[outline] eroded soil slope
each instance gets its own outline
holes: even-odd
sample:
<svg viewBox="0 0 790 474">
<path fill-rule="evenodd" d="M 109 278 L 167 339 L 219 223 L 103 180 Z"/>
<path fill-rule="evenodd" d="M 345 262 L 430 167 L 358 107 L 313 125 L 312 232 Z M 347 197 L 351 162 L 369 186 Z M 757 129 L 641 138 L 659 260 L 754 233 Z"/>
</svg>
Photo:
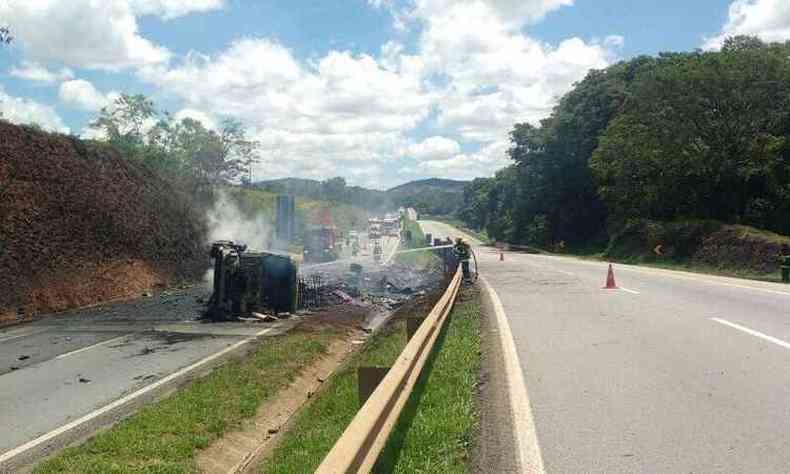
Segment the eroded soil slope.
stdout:
<svg viewBox="0 0 790 474">
<path fill-rule="evenodd" d="M 143 166 L 131 162 L 106 145 L 81 141 L 72 137 L 50 134 L 0 121 L 0 321 L 90 304 L 109 299 L 134 295 L 151 288 L 168 285 L 177 279 L 195 277 L 207 264 L 204 249 L 205 225 L 186 198 Z"/>
</svg>

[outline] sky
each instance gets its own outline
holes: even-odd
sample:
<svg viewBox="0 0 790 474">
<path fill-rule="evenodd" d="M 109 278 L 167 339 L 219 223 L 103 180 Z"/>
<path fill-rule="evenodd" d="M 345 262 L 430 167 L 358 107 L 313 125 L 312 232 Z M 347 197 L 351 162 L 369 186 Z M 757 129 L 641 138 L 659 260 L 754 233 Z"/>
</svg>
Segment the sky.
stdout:
<svg viewBox="0 0 790 474">
<path fill-rule="evenodd" d="M 50 130 L 92 138 L 101 136 L 88 125 L 102 107 L 110 106 L 120 93 L 145 94 L 177 118 L 190 117 L 216 128 L 226 118 L 240 119 L 260 146 L 261 160 L 254 170 L 255 181 L 292 176 L 319 179 L 342 176 L 351 184 L 383 189 L 416 179 L 431 177 L 462 179 L 490 176 L 507 164 L 508 134 L 516 122 L 537 123 L 550 113 L 557 100 L 590 71 L 636 56 L 664 51 L 716 50 L 728 35 L 752 33 L 768 41 L 790 40 L 790 0 L 145 0 L 0 0 L 0 25 L 9 25 L 16 40 L 0 50 L 0 111 L 5 119 L 19 123 L 34 122 Z"/>
</svg>

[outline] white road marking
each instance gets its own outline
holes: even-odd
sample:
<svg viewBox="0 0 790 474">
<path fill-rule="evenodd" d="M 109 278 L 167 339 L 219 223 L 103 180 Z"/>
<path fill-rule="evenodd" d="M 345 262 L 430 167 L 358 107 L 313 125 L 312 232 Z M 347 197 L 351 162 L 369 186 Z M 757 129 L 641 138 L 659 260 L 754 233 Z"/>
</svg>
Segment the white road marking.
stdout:
<svg viewBox="0 0 790 474">
<path fill-rule="evenodd" d="M 4 342 L 20 338 L 37 334 L 41 333 L 46 331 L 46 329 L 42 329 L 40 330 L 33 330 L 25 332 L 21 334 L 16 334 L 9 336 L 4 337 L 0 337 L 0 342 Z"/>
<path fill-rule="evenodd" d="M 480 279 L 491 299 L 493 304 L 500 336 L 504 357 L 506 377 L 508 382 L 509 396 L 512 411 L 514 415 L 514 435 L 519 453 L 518 459 L 522 472 L 541 474 L 545 472 L 541 451 L 538 441 L 526 385 L 508 320 L 501 302 L 496 292 L 481 275 Z"/>
<path fill-rule="evenodd" d="M 635 290 L 632 290 L 621 286 L 618 288 L 629 293 L 636 294 L 640 294 L 640 292 Z"/>
<path fill-rule="evenodd" d="M 164 378 L 92 412 L 26 443 L 4 453 L 0 454 L 0 467 L 5 462 L 27 451 L 51 440 L 62 434 L 127 403 L 132 400 L 151 391 L 220 357 L 269 332 L 275 328 L 267 328 L 257 333 L 251 337 L 238 342 L 218 352 L 204 358 Z"/>
<path fill-rule="evenodd" d="M 119 336 L 111 339 L 99 342 L 95 344 L 56 356 L 55 359 L 62 359 L 79 353 L 117 341 L 128 336 L 129 334 Z"/>
<path fill-rule="evenodd" d="M 715 318 L 710 318 L 711 320 L 719 323 L 733 328 L 751 335 L 765 340 L 785 348 L 790 349 L 790 343 L 780 339 L 774 337 L 732 322 L 722 319 L 713 317 Z"/>
</svg>

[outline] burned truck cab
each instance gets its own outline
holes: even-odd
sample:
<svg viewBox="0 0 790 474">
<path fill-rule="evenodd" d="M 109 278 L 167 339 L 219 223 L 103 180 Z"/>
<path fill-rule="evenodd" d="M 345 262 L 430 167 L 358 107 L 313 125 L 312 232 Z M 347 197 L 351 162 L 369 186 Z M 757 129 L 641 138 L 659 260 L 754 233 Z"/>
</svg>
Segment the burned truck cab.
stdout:
<svg viewBox="0 0 790 474">
<path fill-rule="evenodd" d="M 208 305 L 207 316 L 213 320 L 231 320 L 255 312 L 270 312 L 277 314 L 295 312 L 297 303 L 297 280 L 298 266 L 290 256 L 266 252 L 247 251 L 246 245 L 228 241 L 217 241 L 212 244 L 210 254 L 214 261 L 213 293 Z"/>
</svg>

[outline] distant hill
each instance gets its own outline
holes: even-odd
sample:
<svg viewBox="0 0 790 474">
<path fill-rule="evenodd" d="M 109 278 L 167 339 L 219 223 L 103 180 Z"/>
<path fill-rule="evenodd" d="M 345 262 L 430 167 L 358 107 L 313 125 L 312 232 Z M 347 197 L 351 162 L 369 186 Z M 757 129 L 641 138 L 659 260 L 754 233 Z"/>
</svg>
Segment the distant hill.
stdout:
<svg viewBox="0 0 790 474">
<path fill-rule="evenodd" d="M 425 192 L 437 191 L 455 193 L 463 193 L 464 188 L 468 182 L 448 179 L 436 178 L 428 178 L 409 182 L 392 188 L 386 191 L 387 195 L 394 198 L 398 197 L 413 196 Z"/>
<path fill-rule="evenodd" d="M 317 199 L 353 204 L 375 211 L 400 207 L 413 207 L 423 214 L 444 215 L 454 214 L 460 203 L 460 197 L 467 182 L 440 178 L 431 178 L 413 181 L 392 188 L 385 191 L 373 190 L 357 186 L 347 186 L 343 178 L 333 178 L 325 181 L 297 178 L 283 178 L 258 182 L 255 186 L 274 193 L 285 193 Z"/>
</svg>

